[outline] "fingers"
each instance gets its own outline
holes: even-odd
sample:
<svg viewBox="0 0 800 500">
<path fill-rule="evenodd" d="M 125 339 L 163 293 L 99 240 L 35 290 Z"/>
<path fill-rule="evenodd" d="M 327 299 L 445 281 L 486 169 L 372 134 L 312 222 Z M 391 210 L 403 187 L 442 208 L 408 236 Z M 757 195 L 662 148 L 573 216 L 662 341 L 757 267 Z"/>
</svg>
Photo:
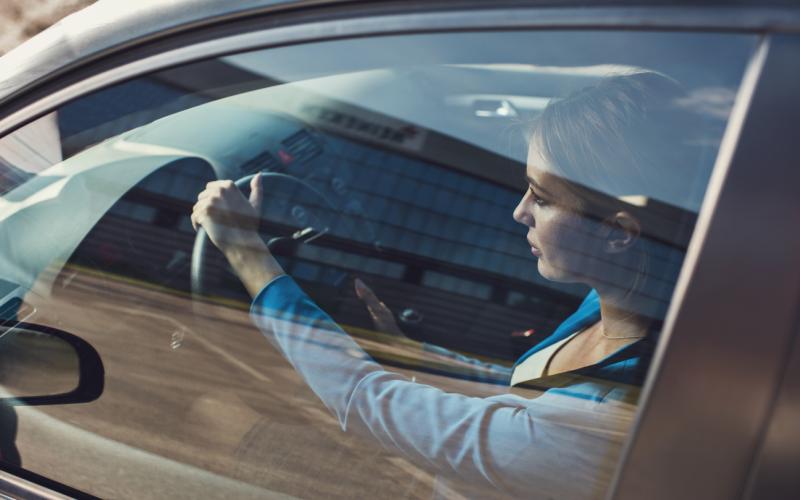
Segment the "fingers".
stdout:
<svg viewBox="0 0 800 500">
<path fill-rule="evenodd" d="M 191 215 L 191 220 L 192 226 L 196 233 L 202 226 L 205 220 L 205 215 L 200 212 L 193 212 Z"/>
<path fill-rule="evenodd" d="M 354 281 L 355 290 L 356 294 L 361 300 L 365 302 L 368 307 L 373 306 L 379 306 L 382 304 L 378 298 L 370 288 L 359 278 L 355 278 Z"/>
<path fill-rule="evenodd" d="M 224 183 L 227 181 L 214 181 L 207 183 L 205 189 L 198 194 L 197 199 L 198 201 L 201 200 L 214 197 L 219 197 L 222 191 L 226 186 Z"/>
<path fill-rule="evenodd" d="M 399 327 L 396 322 L 393 314 L 386 304 L 379 300 L 373 291 L 360 279 L 356 277 L 354 284 L 356 294 L 364 303 L 375 325 L 378 330 L 389 334 L 401 337 L 405 337 L 405 335 Z"/>
<path fill-rule="evenodd" d="M 197 199 L 200 200 L 209 199 L 213 201 L 220 200 L 234 207 L 241 206 L 240 200 L 249 202 L 249 205 L 254 208 L 259 209 L 263 198 L 263 187 L 261 181 L 261 173 L 258 173 L 252 178 L 250 183 L 251 191 L 249 199 L 245 199 L 243 194 L 236 186 L 232 180 L 220 180 L 207 183 L 206 188 L 198 194 Z"/>
<path fill-rule="evenodd" d="M 261 179 L 261 173 L 256 173 L 251 180 L 250 185 L 251 189 L 249 199 L 251 205 L 258 211 L 260 211 L 263 200 L 263 189 Z"/>
<path fill-rule="evenodd" d="M 229 180 L 220 180 L 207 183 L 206 188 L 197 195 L 197 203 L 193 206 L 191 219 L 193 228 L 197 231 L 202 225 L 202 221 L 207 214 L 208 208 L 212 205 L 221 201 L 226 191 L 231 189 L 235 189 L 235 185 L 233 181 Z"/>
<path fill-rule="evenodd" d="M 208 182 L 204 190 L 199 193 L 197 199 L 199 200 L 216 197 L 221 197 L 225 192 L 235 188 L 234 182 L 230 180 L 220 180 Z"/>
<path fill-rule="evenodd" d="M 193 228 L 197 230 L 201 227 L 205 228 L 216 244 L 225 244 L 226 238 L 233 237 L 254 240 L 253 234 L 258 232 L 259 224 L 259 212 L 255 207 L 261 203 L 263 192 L 259 176 L 255 175 L 251 184 L 253 188 L 250 199 L 246 198 L 233 181 L 229 180 L 212 181 L 208 183 L 203 191 L 198 194 L 197 201 L 193 207 L 191 220 Z"/>
<path fill-rule="evenodd" d="M 206 189 L 225 188 L 229 188 L 234 187 L 234 182 L 231 179 L 221 180 L 207 182 Z"/>
<path fill-rule="evenodd" d="M 388 317 L 393 318 L 393 314 L 386 304 L 379 300 L 379 299 L 375 294 L 363 281 L 357 278 L 354 281 L 356 294 L 365 304 L 368 310 L 373 317 L 377 319 L 384 319 Z"/>
<path fill-rule="evenodd" d="M 207 196 L 205 196 L 196 203 L 192 208 L 191 219 L 192 225 L 195 231 L 196 231 L 201 227 L 206 214 L 209 203 L 210 198 Z"/>
</svg>

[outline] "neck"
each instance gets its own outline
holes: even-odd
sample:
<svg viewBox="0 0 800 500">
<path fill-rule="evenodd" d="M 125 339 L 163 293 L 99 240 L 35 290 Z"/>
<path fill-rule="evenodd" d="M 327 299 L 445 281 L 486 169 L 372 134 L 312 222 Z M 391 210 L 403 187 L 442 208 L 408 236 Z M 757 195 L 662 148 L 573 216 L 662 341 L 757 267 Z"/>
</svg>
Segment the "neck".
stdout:
<svg viewBox="0 0 800 500">
<path fill-rule="evenodd" d="M 644 337 L 647 333 L 654 320 L 650 315 L 646 314 L 645 304 L 635 296 L 631 294 L 616 294 L 612 292 L 597 290 L 600 297 L 601 332 L 604 337 L 611 338 L 627 339 Z"/>
</svg>

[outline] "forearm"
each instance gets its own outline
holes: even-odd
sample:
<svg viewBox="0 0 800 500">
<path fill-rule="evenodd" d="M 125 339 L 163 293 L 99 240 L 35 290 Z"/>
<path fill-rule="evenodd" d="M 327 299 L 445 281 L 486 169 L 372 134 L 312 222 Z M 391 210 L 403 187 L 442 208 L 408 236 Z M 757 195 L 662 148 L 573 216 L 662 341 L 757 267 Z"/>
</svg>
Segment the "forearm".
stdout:
<svg viewBox="0 0 800 500">
<path fill-rule="evenodd" d="M 427 352 L 453 359 L 455 361 L 469 365 L 479 371 L 476 378 L 481 379 L 481 375 L 496 377 L 502 377 L 510 379 L 513 370 L 509 367 L 493 363 L 489 363 L 475 358 L 469 357 L 459 353 L 435 344 L 431 344 L 427 342 L 422 342 L 422 349 Z"/>
<path fill-rule="evenodd" d="M 285 273 L 266 245 L 260 237 L 256 236 L 253 240 L 247 243 L 226 248 L 223 252 L 233 269 L 244 285 L 251 297 L 255 297 L 269 282 Z"/>
</svg>

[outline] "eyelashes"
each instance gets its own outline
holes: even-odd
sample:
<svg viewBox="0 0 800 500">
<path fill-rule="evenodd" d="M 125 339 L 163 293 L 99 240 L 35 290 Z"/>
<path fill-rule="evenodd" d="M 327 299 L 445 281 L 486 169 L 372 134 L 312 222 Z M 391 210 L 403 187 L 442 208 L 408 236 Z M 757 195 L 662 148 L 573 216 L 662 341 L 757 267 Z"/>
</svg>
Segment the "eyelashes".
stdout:
<svg viewBox="0 0 800 500">
<path fill-rule="evenodd" d="M 532 196 L 535 204 L 539 206 L 543 206 L 547 205 L 547 201 L 542 198 L 538 195 L 537 195 L 532 186 L 529 186 L 528 190 Z"/>
</svg>

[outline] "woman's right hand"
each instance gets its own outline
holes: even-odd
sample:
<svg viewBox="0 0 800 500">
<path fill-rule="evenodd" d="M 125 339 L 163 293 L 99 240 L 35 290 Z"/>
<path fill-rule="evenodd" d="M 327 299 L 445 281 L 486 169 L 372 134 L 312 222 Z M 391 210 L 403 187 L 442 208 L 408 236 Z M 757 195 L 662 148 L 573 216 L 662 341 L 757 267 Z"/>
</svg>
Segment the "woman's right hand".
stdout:
<svg viewBox="0 0 800 500">
<path fill-rule="evenodd" d="M 251 295 L 255 296 L 265 285 L 285 272 L 274 258 L 258 232 L 263 190 L 260 174 L 256 174 L 250 182 L 251 192 L 248 200 L 231 180 L 214 181 L 207 184 L 206 189 L 199 194 L 191 216 L 192 224 L 196 231 L 200 226 L 204 228 L 213 244 L 221 250 Z"/>
<path fill-rule="evenodd" d="M 231 180 L 222 180 L 209 182 L 204 190 L 198 194 L 198 200 L 193 209 L 191 219 L 195 231 L 202 226 L 206 231 L 212 242 L 225 254 L 243 248 L 259 248 L 264 244 L 258 233 L 260 211 L 263 195 L 260 174 L 256 174 L 252 179 L 250 185 L 251 189 L 250 198 L 246 198 Z"/>
<path fill-rule="evenodd" d="M 355 292 L 358 297 L 365 305 L 373 321 L 376 330 L 396 336 L 407 338 L 403 331 L 399 327 L 391 311 L 361 279 L 357 278 L 354 281 Z"/>
</svg>

